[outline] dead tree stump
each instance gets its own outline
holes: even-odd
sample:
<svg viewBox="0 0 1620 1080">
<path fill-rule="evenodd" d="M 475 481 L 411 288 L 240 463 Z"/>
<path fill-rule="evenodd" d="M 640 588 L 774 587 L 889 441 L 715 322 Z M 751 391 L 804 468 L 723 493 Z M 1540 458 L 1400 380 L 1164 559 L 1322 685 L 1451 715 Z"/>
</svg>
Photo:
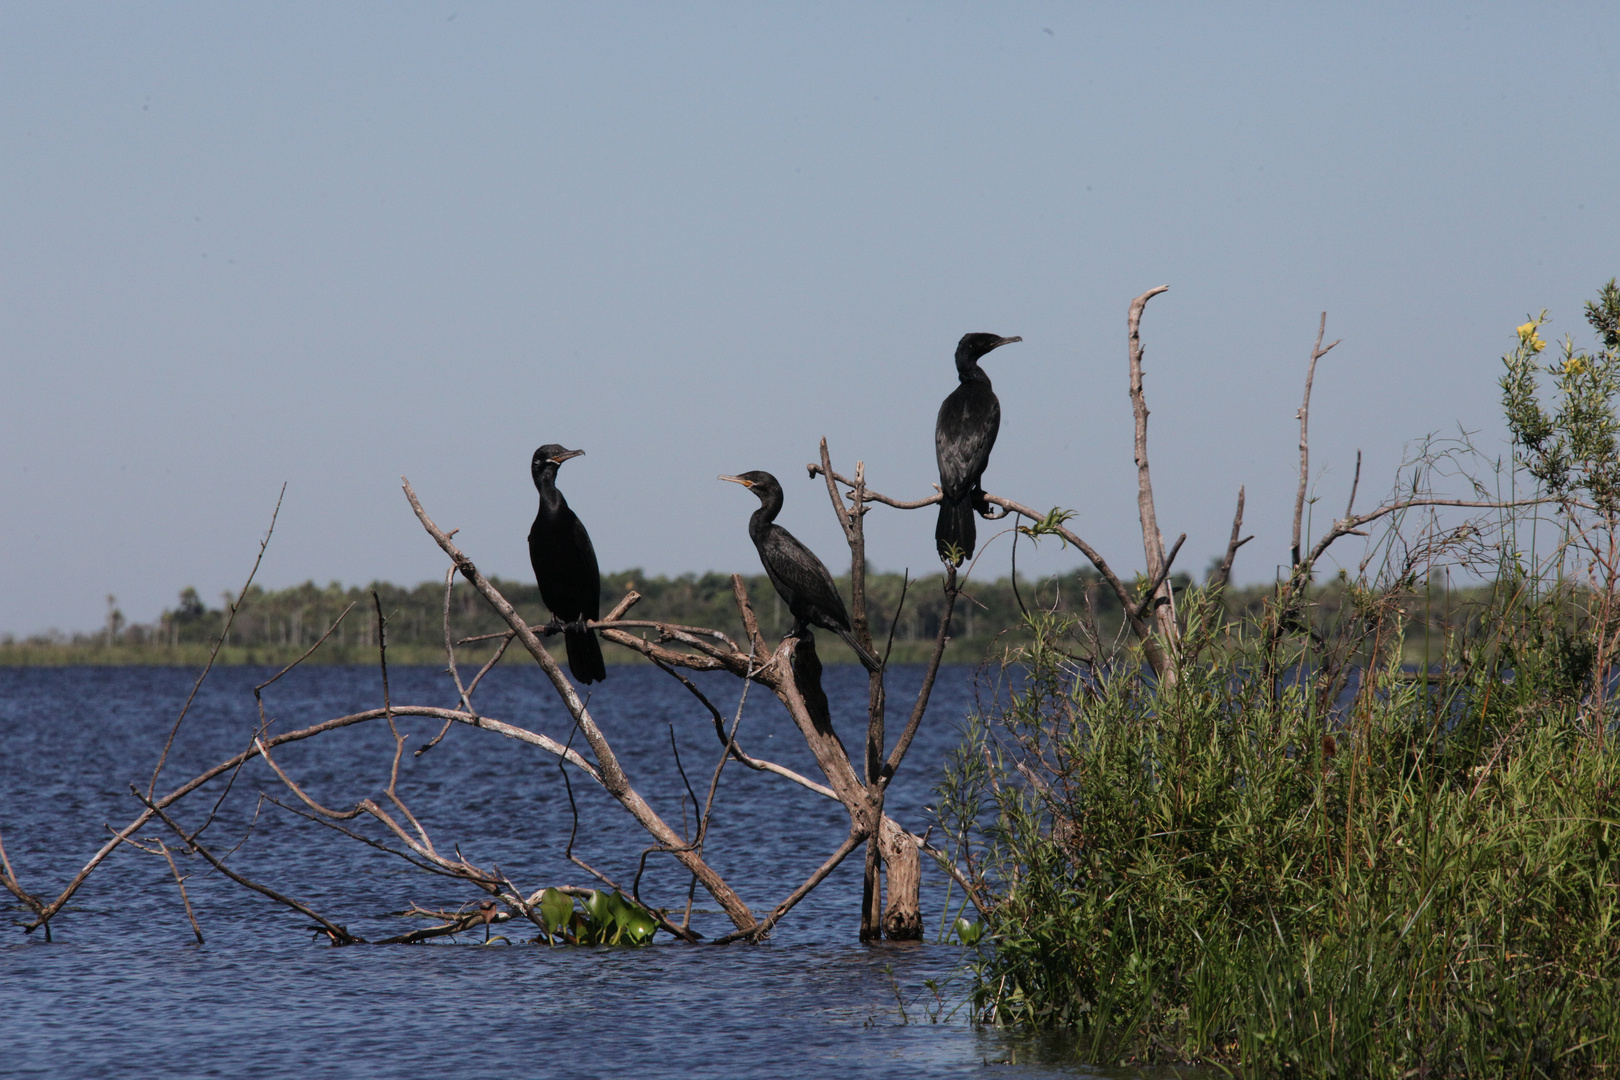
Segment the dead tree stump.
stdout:
<svg viewBox="0 0 1620 1080">
<path fill-rule="evenodd" d="M 880 833 L 880 849 L 885 869 L 886 902 L 882 922 L 883 936 L 890 941 L 919 940 L 924 936 L 920 906 L 920 851 L 915 839 L 891 818 L 883 817 Z"/>
</svg>

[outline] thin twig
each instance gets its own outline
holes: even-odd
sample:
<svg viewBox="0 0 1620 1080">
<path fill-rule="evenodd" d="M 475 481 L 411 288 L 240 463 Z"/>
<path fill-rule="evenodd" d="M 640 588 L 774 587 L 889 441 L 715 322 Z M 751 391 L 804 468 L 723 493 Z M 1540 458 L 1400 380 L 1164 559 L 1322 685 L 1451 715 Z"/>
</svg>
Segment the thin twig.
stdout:
<svg viewBox="0 0 1620 1080">
<path fill-rule="evenodd" d="M 249 889 L 314 919 L 335 946 L 364 943 L 364 939 L 351 934 L 343 927 L 330 921 L 308 906 L 233 871 L 206 848 L 189 835 L 154 802 L 148 800 L 131 784 L 132 792 L 185 842 L 187 848 L 199 854 L 224 876 Z"/>
<path fill-rule="evenodd" d="M 253 689 L 256 699 L 263 690 L 295 668 L 311 655 L 336 631 L 343 620 L 354 607 L 356 602 L 351 601 L 320 637 L 306 651 L 267 680 L 255 686 Z"/>
<path fill-rule="evenodd" d="M 157 847 L 167 861 L 178 887 L 185 911 L 194 933 L 198 945 L 206 944 L 196 918 L 185 886 L 185 877 L 181 875 L 169 849 L 162 841 L 158 839 Z"/>
<path fill-rule="evenodd" d="M 1240 539 L 1245 503 L 1245 488 L 1240 485 L 1230 538 L 1225 554 L 1211 582 L 1211 587 L 1224 588 L 1229 582 L 1235 556 L 1239 548 L 1253 539 L 1253 535 Z"/>
<path fill-rule="evenodd" d="M 1360 478 L 1362 459 L 1362 453 L 1360 449 L 1357 450 L 1354 475 L 1345 513 L 1346 518 L 1351 516 Z"/>
<path fill-rule="evenodd" d="M 900 765 L 922 721 L 945 650 L 958 593 L 956 571 L 955 566 L 947 566 L 944 588 L 946 599 L 946 606 L 922 685 L 907 723 L 879 774 L 875 785 L 880 793 L 885 789 Z M 877 807 L 881 813 L 881 802 Z"/>
<path fill-rule="evenodd" d="M 716 940 L 716 944 L 724 944 L 743 939 L 758 941 L 768 936 L 775 924 L 834 870 L 861 843 L 867 839 L 868 833 L 858 828 L 852 830 L 846 839 L 812 875 L 777 906 L 770 915 L 749 931 L 740 930 Z"/>
<path fill-rule="evenodd" d="M 1155 578 L 1150 584 L 1137 610 L 1139 615 L 1145 615 L 1150 606 L 1161 600 L 1156 596 L 1160 588 L 1168 577 L 1176 557 L 1186 539 L 1186 534 L 1182 532 L 1166 557 Z"/>
<path fill-rule="evenodd" d="M 247 579 L 235 602 L 230 605 L 223 628 L 211 651 L 203 670 L 199 675 L 170 732 L 148 787 L 147 798 L 153 798 L 155 787 L 181 725 L 227 638 L 235 616 L 255 576 L 273 532 L 286 487 L 284 483 L 272 514 L 272 518 Z"/>
</svg>

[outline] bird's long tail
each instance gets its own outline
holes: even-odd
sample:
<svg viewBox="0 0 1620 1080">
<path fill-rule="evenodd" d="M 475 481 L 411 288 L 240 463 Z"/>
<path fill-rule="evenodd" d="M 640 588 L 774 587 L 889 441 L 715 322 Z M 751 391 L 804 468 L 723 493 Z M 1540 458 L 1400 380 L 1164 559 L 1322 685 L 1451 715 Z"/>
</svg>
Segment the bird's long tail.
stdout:
<svg viewBox="0 0 1620 1080">
<path fill-rule="evenodd" d="M 836 632 L 856 654 L 865 668 L 871 672 L 879 672 L 882 668 L 882 663 L 856 639 L 852 632 L 840 629 Z"/>
<path fill-rule="evenodd" d="M 565 630 L 564 637 L 570 671 L 578 682 L 586 684 L 605 680 L 606 675 L 604 659 L 596 632 L 588 630 Z"/>
<path fill-rule="evenodd" d="M 936 546 L 941 558 L 957 564 L 973 555 L 976 541 L 976 530 L 971 492 L 958 500 L 954 500 L 948 495 L 942 497 L 936 528 Z"/>
</svg>

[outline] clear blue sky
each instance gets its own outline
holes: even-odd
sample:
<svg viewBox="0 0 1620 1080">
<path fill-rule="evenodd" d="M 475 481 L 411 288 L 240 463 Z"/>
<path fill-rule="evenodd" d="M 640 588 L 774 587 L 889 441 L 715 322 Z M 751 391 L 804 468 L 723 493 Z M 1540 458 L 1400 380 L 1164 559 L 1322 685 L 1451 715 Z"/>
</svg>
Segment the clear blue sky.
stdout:
<svg viewBox="0 0 1620 1080">
<path fill-rule="evenodd" d="M 0 11 L 0 633 L 96 627 L 113 592 L 131 620 L 152 620 L 188 584 L 214 599 L 244 577 L 283 480 L 287 497 L 260 579 L 265 584 L 428 580 L 445 565 L 399 494 L 401 473 L 486 571 L 526 577 L 531 451 L 550 440 L 589 451 L 561 475 L 606 568 L 756 570 L 744 523 L 755 501 L 715 475 L 763 467 L 786 483 L 785 523 L 838 567 L 843 549 L 822 492 L 802 471 L 824 433 L 843 466 L 864 458 L 874 487 L 913 498 L 931 490 L 933 414 L 954 383 L 951 349 L 966 330 L 1024 336 L 988 360 L 1005 415 L 986 486 L 1034 505 L 1077 508 L 1077 528 L 1124 570 L 1141 566 L 1126 387 L 1125 312 L 1133 295 L 1166 283 L 1143 322 L 1160 523 L 1189 537 L 1181 565 L 1198 574 L 1223 545 L 1238 484 L 1247 484 L 1253 543 L 1239 556 L 1239 579 L 1262 580 L 1286 557 L 1301 379 L 1320 310 L 1343 343 L 1322 363 L 1313 413 L 1313 483 L 1337 513 L 1359 448 L 1365 451 L 1363 506 L 1385 491 L 1406 441 L 1460 424 L 1502 449 L 1495 380 L 1516 324 L 1541 307 L 1586 342 L 1579 305 L 1620 268 L 1620 10 L 1615 4 L 1431 5 L 82 4 L 14 2 Z M 874 512 L 870 555 L 881 569 L 933 569 L 932 514 Z M 1070 567 L 1074 553 L 1051 551 L 1020 566 Z M 979 573 L 1006 573 L 1005 539 Z"/>
</svg>

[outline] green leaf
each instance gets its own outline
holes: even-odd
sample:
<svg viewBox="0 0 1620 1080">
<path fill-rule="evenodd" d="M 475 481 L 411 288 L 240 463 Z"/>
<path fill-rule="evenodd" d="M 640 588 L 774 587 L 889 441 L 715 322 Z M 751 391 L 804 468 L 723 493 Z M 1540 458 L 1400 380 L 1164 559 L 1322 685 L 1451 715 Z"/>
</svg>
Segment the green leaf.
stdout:
<svg viewBox="0 0 1620 1080">
<path fill-rule="evenodd" d="M 611 926 L 613 909 L 610 897 L 599 890 L 592 890 L 590 894 L 582 901 L 582 905 L 588 918 L 599 927 Z"/>
<path fill-rule="evenodd" d="M 540 906 L 542 919 L 548 931 L 555 932 L 561 929 L 573 911 L 573 899 L 554 888 L 547 888 L 542 895 Z"/>
<path fill-rule="evenodd" d="M 959 940 L 963 945 L 970 946 L 977 944 L 984 934 L 985 928 L 983 924 L 971 921 L 964 917 L 959 917 L 954 924 L 954 930 Z"/>
</svg>

